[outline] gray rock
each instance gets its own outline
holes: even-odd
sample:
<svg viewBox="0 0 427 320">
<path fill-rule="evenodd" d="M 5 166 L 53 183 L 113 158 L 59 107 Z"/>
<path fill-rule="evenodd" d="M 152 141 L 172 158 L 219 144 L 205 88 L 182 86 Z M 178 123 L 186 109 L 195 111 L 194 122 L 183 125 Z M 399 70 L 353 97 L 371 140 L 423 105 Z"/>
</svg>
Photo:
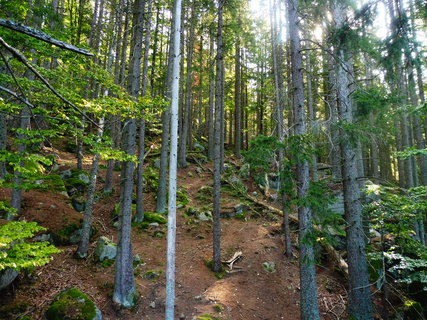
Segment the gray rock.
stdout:
<svg viewBox="0 0 427 320">
<path fill-rule="evenodd" d="M 19 272 L 15 270 L 10 268 L 3 269 L 5 270 L 0 271 L 0 290 L 4 289 L 5 288 L 11 284 L 16 278 L 19 274 Z"/>
<path fill-rule="evenodd" d="M 64 180 L 71 178 L 72 175 L 71 170 L 64 170 L 66 171 L 62 171 L 60 174 L 61 178 Z"/>
<path fill-rule="evenodd" d="M 200 212 L 199 214 L 198 212 L 197 219 L 200 221 L 212 221 L 212 214 L 209 212 Z"/>
<path fill-rule="evenodd" d="M 82 181 L 86 184 L 89 184 L 90 183 L 90 179 L 88 175 L 88 174 L 81 172 L 83 173 L 80 173 L 77 177 L 78 179 Z"/>
<path fill-rule="evenodd" d="M 276 267 L 274 262 L 270 261 L 267 261 L 263 262 L 262 266 L 265 271 L 269 273 L 273 273 L 276 272 Z"/>
<path fill-rule="evenodd" d="M 195 172 L 199 175 L 203 173 L 203 169 L 199 167 L 196 167 Z"/>
<path fill-rule="evenodd" d="M 152 228 L 159 227 L 159 223 L 155 222 L 153 222 L 149 224 L 149 227 L 154 227 Z"/>
<path fill-rule="evenodd" d="M 248 205 L 244 204 L 239 204 L 235 206 L 234 205 L 234 210 L 236 215 L 239 214 L 241 214 L 249 210 L 250 209 Z"/>
<path fill-rule="evenodd" d="M 185 314 L 181 313 L 179 316 L 179 319 L 182 320 L 186 319 L 186 318 Z"/>
<path fill-rule="evenodd" d="M 149 304 L 150 308 L 155 309 L 156 308 L 156 304 L 155 301 L 153 301 Z"/>
<path fill-rule="evenodd" d="M 202 300 L 202 296 L 200 295 L 196 296 L 193 298 L 197 301 L 201 301 Z"/>
<path fill-rule="evenodd" d="M 111 259 L 109 260 L 115 259 L 115 258 L 117 254 L 117 245 L 104 236 L 103 236 L 98 239 L 97 244 L 95 251 L 95 255 L 98 260 L 102 261 L 106 259 Z"/>
<path fill-rule="evenodd" d="M 72 205 L 75 210 L 79 212 L 83 212 L 85 209 L 86 205 L 86 201 L 80 197 L 76 197 L 72 199 Z"/>
<path fill-rule="evenodd" d="M 76 230 L 71 234 L 68 242 L 72 245 L 78 244 L 80 241 L 82 233 L 82 229 L 77 229 L 79 230 Z"/>
<path fill-rule="evenodd" d="M 160 277 L 160 274 L 158 272 L 151 270 L 149 271 L 148 271 L 144 274 L 143 278 L 146 279 L 151 280 L 156 279 Z"/>
<path fill-rule="evenodd" d="M 45 241 L 52 243 L 53 243 L 53 241 L 52 237 L 50 233 L 44 233 L 46 234 L 42 234 L 37 236 L 33 238 L 33 241 L 40 242 L 47 242 Z"/>
</svg>

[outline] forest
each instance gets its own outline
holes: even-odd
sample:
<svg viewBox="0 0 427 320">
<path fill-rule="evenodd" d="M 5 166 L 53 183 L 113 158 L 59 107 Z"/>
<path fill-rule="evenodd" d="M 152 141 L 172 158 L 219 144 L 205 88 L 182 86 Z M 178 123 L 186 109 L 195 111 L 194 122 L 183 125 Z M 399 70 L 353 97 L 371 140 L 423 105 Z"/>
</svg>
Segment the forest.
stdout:
<svg viewBox="0 0 427 320">
<path fill-rule="evenodd" d="M 23 320 L 179 319 L 204 320 L 273 319 L 426 320 L 427 314 L 427 106 L 426 101 L 427 1 L 417 0 L 0 0 L 0 319 Z"/>
</svg>

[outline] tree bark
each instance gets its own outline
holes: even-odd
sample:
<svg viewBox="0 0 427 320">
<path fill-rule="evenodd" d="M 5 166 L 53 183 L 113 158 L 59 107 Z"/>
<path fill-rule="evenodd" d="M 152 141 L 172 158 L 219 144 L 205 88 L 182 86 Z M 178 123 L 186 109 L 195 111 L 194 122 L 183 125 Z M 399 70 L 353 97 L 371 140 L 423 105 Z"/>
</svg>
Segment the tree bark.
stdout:
<svg viewBox="0 0 427 320">
<path fill-rule="evenodd" d="M 133 260 L 131 240 L 132 200 L 135 165 L 133 161 L 128 160 L 124 162 L 121 176 L 122 180 L 121 203 L 119 213 L 119 239 L 116 262 L 115 279 L 115 284 L 113 296 L 113 301 L 124 307 L 129 307 L 134 305 L 135 285 L 133 271 Z M 136 0 L 134 4 L 132 30 L 131 53 L 128 78 L 128 91 L 135 101 L 139 95 L 140 85 L 140 68 L 142 53 L 144 10 L 145 0 Z M 132 156 L 135 154 L 136 124 L 136 119 L 129 117 L 125 123 L 123 151 Z"/>
<path fill-rule="evenodd" d="M 320 319 L 317 297 L 317 290 L 314 253 L 313 248 L 313 243 L 307 240 L 313 232 L 312 221 L 312 213 L 310 207 L 301 205 L 298 209 L 299 221 L 300 270 L 300 301 L 301 319 L 306 320 L 313 320 Z M 288 25 L 290 36 L 290 43 L 292 75 L 293 104 L 295 127 L 294 134 L 302 137 L 306 132 L 306 127 L 304 103 L 303 74 L 302 60 L 298 18 L 297 14 L 298 6 L 297 0 L 287 0 L 288 21 Z M 297 165 L 297 189 L 298 199 L 304 199 L 308 196 L 309 182 L 309 164 L 307 160 L 303 158 Z"/>
<path fill-rule="evenodd" d="M 235 120 L 234 122 L 235 126 L 234 133 L 235 131 L 234 140 L 234 151 L 236 158 L 241 158 L 241 131 L 242 127 L 241 122 L 242 117 L 241 104 L 242 97 L 241 90 L 241 58 L 240 37 L 237 33 L 236 38 L 235 51 L 235 94 L 234 98 L 235 102 Z M 238 24 L 241 25 L 241 20 L 240 15 L 238 19 Z"/>
<path fill-rule="evenodd" d="M 138 156 L 137 179 L 137 194 L 136 213 L 135 220 L 139 222 L 143 221 L 144 217 L 144 210 L 143 205 L 144 201 L 143 194 L 143 184 L 144 180 L 143 176 L 144 172 L 144 160 L 145 124 L 145 120 L 142 116 L 139 123 L 139 135 Z M 152 0 L 147 0 L 146 7 L 146 23 L 144 43 L 144 53 L 143 62 L 142 77 L 141 96 L 145 96 L 147 91 L 148 81 L 148 67 L 149 51 L 150 37 L 151 19 L 152 15 L 151 10 L 152 4 Z"/>
<path fill-rule="evenodd" d="M 177 180 L 177 163 L 178 129 L 179 81 L 180 74 L 179 70 L 180 60 L 180 38 L 181 0 L 175 0 L 172 26 L 171 49 L 173 56 L 171 63 L 172 63 L 171 104 L 171 139 L 169 183 L 168 219 L 167 254 L 166 294 L 166 320 L 174 320 L 175 285 L 175 254 L 176 232 L 176 202 Z"/>
<path fill-rule="evenodd" d="M 213 219 L 213 271 L 218 272 L 222 269 L 221 260 L 221 235 L 220 212 L 221 166 L 221 145 L 223 142 L 223 128 L 221 124 L 223 121 L 223 106 L 224 102 L 223 94 L 224 85 L 223 42 L 223 16 L 224 0 L 218 0 L 218 18 L 217 41 L 217 48 L 216 81 L 215 105 L 214 146 L 214 178 Z"/>
<path fill-rule="evenodd" d="M 349 273 L 348 306 L 348 312 L 350 316 L 360 320 L 370 320 L 373 318 L 371 297 L 367 263 L 365 252 L 365 244 L 359 186 L 357 182 L 358 172 L 357 166 L 356 145 L 351 142 L 349 134 L 345 130 L 341 130 L 341 143 L 342 169 L 344 193 L 345 215 L 347 226 L 347 250 Z M 346 39 L 345 38 L 336 44 L 336 55 L 339 60 L 336 64 L 336 86 L 340 121 L 350 124 L 353 123 L 353 108 L 349 90 L 350 89 L 349 76 L 347 73 L 349 61 L 348 55 L 346 51 L 347 47 Z M 335 26 L 338 30 L 345 28 L 346 10 L 345 4 L 339 1 L 334 1 L 333 15 Z"/>
<path fill-rule="evenodd" d="M 191 118 L 191 113 L 193 102 L 192 100 L 193 96 L 192 92 L 193 88 L 193 58 L 195 35 L 196 13 L 196 4 L 195 0 L 193 0 L 191 7 L 191 17 L 189 22 L 190 24 L 188 40 L 187 59 L 186 89 L 184 109 L 183 112 L 183 121 L 182 132 L 180 136 L 179 145 L 179 166 L 183 168 L 187 167 L 187 163 L 186 159 L 187 153 L 187 142 L 193 138 L 190 135 Z"/>
</svg>

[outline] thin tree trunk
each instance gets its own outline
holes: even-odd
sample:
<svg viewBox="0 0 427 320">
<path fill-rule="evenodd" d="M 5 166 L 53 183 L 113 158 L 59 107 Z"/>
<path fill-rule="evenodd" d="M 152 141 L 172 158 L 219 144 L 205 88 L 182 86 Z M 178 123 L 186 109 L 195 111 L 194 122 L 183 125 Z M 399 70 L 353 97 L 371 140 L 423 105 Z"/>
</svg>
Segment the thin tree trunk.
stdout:
<svg viewBox="0 0 427 320">
<path fill-rule="evenodd" d="M 242 128 L 241 119 L 242 110 L 241 102 L 242 98 L 241 91 L 241 61 L 240 37 L 238 34 L 236 37 L 235 51 L 236 49 L 235 56 L 235 98 L 234 96 L 235 104 L 235 124 L 234 147 L 234 151 L 236 158 L 241 158 L 241 126 Z M 240 15 L 238 19 L 238 24 L 241 25 L 241 20 Z"/>
<path fill-rule="evenodd" d="M 167 255 L 166 291 L 166 311 L 165 320 L 174 320 L 175 286 L 175 254 L 176 232 L 176 202 L 177 180 L 177 163 L 178 129 L 179 82 L 180 48 L 180 38 L 181 0 L 175 0 L 172 26 L 171 51 L 173 55 L 172 61 L 169 62 L 172 64 L 172 73 L 170 77 L 172 78 L 171 89 L 171 139 L 169 183 L 168 219 Z"/>
<path fill-rule="evenodd" d="M 139 135 L 138 156 L 137 179 L 137 194 L 136 213 L 135 220 L 139 222 L 143 221 L 144 217 L 144 212 L 143 205 L 144 201 L 143 194 L 143 184 L 144 180 L 143 176 L 144 172 L 144 161 L 145 123 L 145 119 L 141 117 L 139 125 Z M 143 62 L 142 77 L 141 96 L 145 96 L 147 91 L 148 81 L 148 67 L 149 51 L 150 37 L 151 19 L 152 15 L 151 10 L 152 4 L 152 0 L 147 0 L 146 7 L 146 30 L 144 42 L 144 53 Z"/>
<path fill-rule="evenodd" d="M 76 256 L 80 258 L 86 258 L 88 253 L 89 244 L 92 221 L 94 198 L 96 190 L 96 186 L 98 170 L 99 166 L 100 154 L 96 153 L 93 159 L 92 166 L 90 174 L 90 180 L 87 192 L 85 208 L 82 230 L 81 238 L 76 252 Z M 98 140 L 102 139 L 104 124 L 104 120 L 102 117 L 99 121 L 98 136 Z"/>
<path fill-rule="evenodd" d="M 186 157 L 187 155 L 187 140 L 192 138 L 189 135 L 191 123 L 191 119 L 192 99 L 193 97 L 192 92 L 193 88 L 192 84 L 193 80 L 193 56 L 195 36 L 196 12 L 196 4 L 195 0 L 193 0 L 191 7 L 191 17 L 189 22 L 190 26 L 188 40 L 187 63 L 186 86 L 186 91 L 184 108 L 183 113 L 183 119 L 182 134 L 180 135 L 179 148 L 179 156 L 178 163 L 181 168 L 185 168 L 187 165 Z"/>
<path fill-rule="evenodd" d="M 273 68 L 275 88 L 276 109 L 275 107 L 277 126 L 277 136 L 280 143 L 284 143 L 283 116 L 283 93 L 280 86 L 280 82 L 283 81 L 282 74 L 282 68 L 279 57 L 278 46 L 277 24 L 275 16 L 276 9 L 276 3 L 274 0 L 274 5 L 270 2 L 270 16 L 271 24 L 272 46 Z M 292 246 L 290 233 L 289 214 L 286 202 L 287 200 L 283 190 L 284 179 L 281 178 L 279 191 L 281 195 L 281 201 L 283 213 L 283 228 L 285 243 L 285 253 L 288 258 L 292 258 Z M 278 152 L 278 157 L 279 165 L 278 170 L 280 178 L 281 177 L 283 168 L 284 158 L 284 151 L 281 147 Z"/>
<path fill-rule="evenodd" d="M 210 63 L 209 72 L 209 102 L 208 123 L 208 158 L 212 160 L 214 157 L 214 117 L 215 95 L 215 75 L 214 42 L 214 37 L 211 31 L 210 38 L 210 46 L 209 50 L 210 54 L 209 65 Z"/>
</svg>

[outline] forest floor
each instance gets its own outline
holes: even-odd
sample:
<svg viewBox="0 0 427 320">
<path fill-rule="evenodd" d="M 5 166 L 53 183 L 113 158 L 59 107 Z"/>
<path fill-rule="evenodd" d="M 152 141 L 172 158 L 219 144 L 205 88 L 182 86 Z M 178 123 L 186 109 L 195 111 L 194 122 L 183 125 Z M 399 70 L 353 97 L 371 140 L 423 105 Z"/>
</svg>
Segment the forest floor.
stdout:
<svg viewBox="0 0 427 320">
<path fill-rule="evenodd" d="M 245 220 L 234 218 L 222 219 L 222 260 L 230 259 L 236 251 L 242 251 L 242 256 L 234 265 L 233 272 L 219 278 L 205 265 L 212 255 L 212 231 L 211 222 L 194 221 L 189 223 L 188 217 L 184 215 L 185 208 L 178 210 L 177 218 L 176 279 L 176 319 L 192 319 L 204 314 L 209 314 L 219 319 L 299 319 L 299 276 L 298 259 L 287 259 L 283 254 L 284 248 L 281 232 L 281 218 L 252 203 L 250 209 L 253 215 L 247 215 Z M 164 319 L 166 254 L 166 238 L 153 236 L 158 229 L 166 233 L 166 225 L 145 230 L 133 229 L 132 237 L 134 254 L 138 254 L 144 262 L 136 276 L 136 285 L 138 293 L 138 304 L 130 310 L 114 308 L 111 299 L 114 281 L 114 266 L 102 267 L 94 261 L 93 253 L 97 238 L 102 235 L 117 242 L 117 229 L 112 226 L 112 211 L 118 199 L 119 172 L 115 172 L 115 193 L 96 202 L 94 210 L 94 222 L 97 232 L 91 243 L 90 254 L 86 260 L 77 260 L 73 256 L 77 246 L 60 246 L 61 253 L 54 255 L 52 262 L 35 270 L 31 276 L 22 275 L 10 288 L 0 293 L 0 305 L 11 304 L 26 306 L 22 312 L 34 319 L 43 319 L 45 311 L 55 295 L 66 288 L 77 287 L 90 296 L 102 312 L 104 319 Z M 52 192 L 30 191 L 24 192 L 23 215 L 27 220 L 36 221 L 50 229 L 60 228 L 64 222 L 82 218 L 82 214 L 71 208 L 70 201 L 66 196 Z M 342 277 L 328 266 L 317 266 L 318 296 L 322 319 L 344 319 L 346 293 Z M 203 165 L 203 170 L 198 169 L 198 165 L 191 164 L 188 168 L 179 170 L 179 186 L 187 190 L 190 202 L 187 206 L 199 208 L 210 203 L 213 199 L 201 199 L 196 196 L 201 187 L 212 184 L 212 174 L 207 168 L 210 164 Z M 227 208 L 242 203 L 242 199 L 225 189 L 222 193 L 222 207 Z M 59 157 L 60 170 L 75 167 L 74 155 L 55 150 Z M 145 211 L 154 211 L 155 203 L 153 193 L 145 193 Z M 266 272 L 261 265 L 267 261 L 276 263 L 276 271 L 272 273 Z M 149 269 L 156 272 L 161 276 L 151 280 L 142 277 Z M 98 186 L 102 186 L 105 169 L 100 170 Z M 85 170 L 90 171 L 91 160 L 89 156 L 85 161 Z M 4 189 L 0 191 L 0 199 L 8 198 L 8 191 Z M 294 229 L 293 236 L 295 241 L 296 233 Z"/>
</svg>

